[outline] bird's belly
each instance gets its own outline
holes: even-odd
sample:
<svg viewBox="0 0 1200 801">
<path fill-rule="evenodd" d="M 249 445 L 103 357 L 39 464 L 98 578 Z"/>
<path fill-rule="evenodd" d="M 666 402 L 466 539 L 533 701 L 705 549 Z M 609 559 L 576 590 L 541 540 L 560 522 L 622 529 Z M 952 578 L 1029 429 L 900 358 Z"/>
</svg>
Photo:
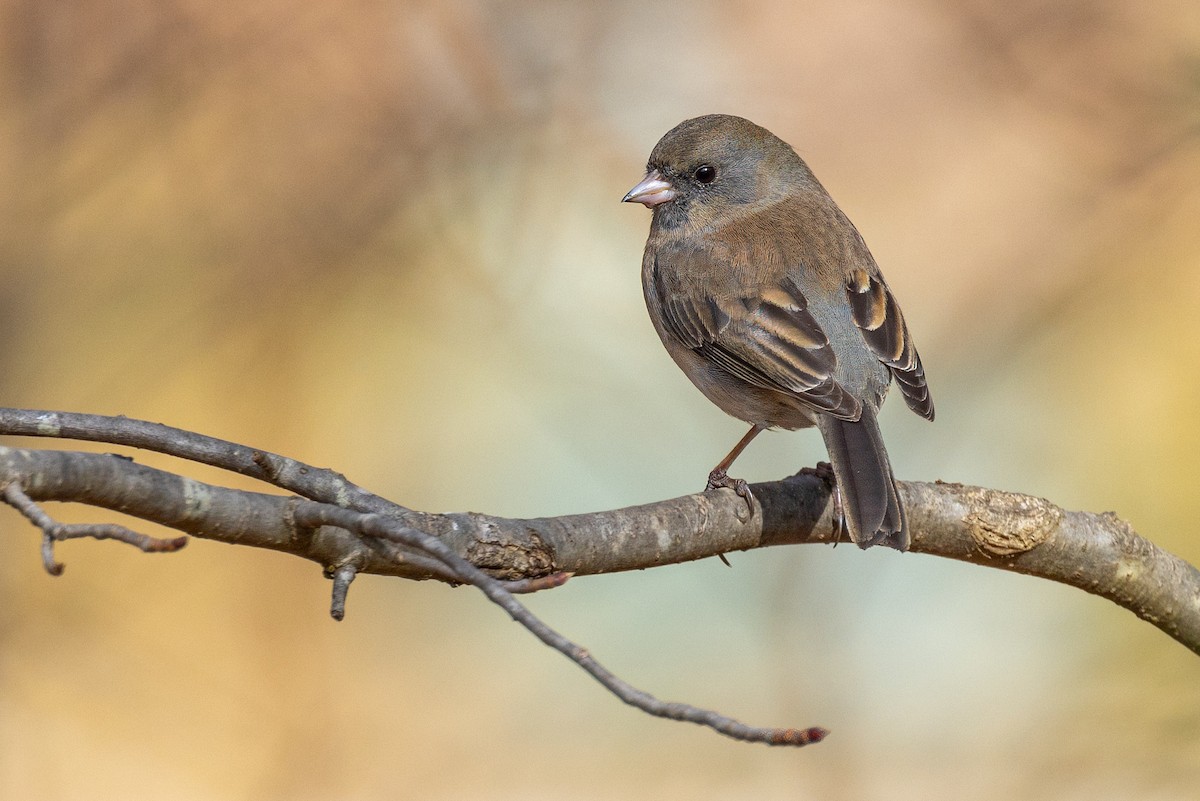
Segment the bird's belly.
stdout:
<svg viewBox="0 0 1200 801">
<path fill-rule="evenodd" d="M 670 354 L 693 383 L 711 402 L 731 416 L 751 424 L 791 430 L 815 426 L 814 412 L 796 400 L 783 393 L 764 389 L 732 376 L 690 350 L 668 348 Z"/>
</svg>

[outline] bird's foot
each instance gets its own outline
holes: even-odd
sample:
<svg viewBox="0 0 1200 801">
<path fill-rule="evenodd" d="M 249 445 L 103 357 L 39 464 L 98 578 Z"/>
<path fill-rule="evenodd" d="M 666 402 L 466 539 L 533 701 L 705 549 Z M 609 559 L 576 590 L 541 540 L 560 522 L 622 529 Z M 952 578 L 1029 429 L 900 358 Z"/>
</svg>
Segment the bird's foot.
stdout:
<svg viewBox="0 0 1200 801">
<path fill-rule="evenodd" d="M 827 462 L 818 462 L 813 468 L 805 467 L 798 471 L 798 475 L 811 475 L 823 481 L 830 489 L 833 507 L 832 512 L 833 524 L 832 531 L 834 546 L 848 533 L 840 491 L 831 464 Z"/>
<path fill-rule="evenodd" d="M 746 501 L 749 516 L 752 517 L 754 512 L 754 497 L 745 479 L 736 479 L 730 478 L 725 470 L 719 468 L 714 470 L 709 474 L 705 492 L 722 488 L 733 489 L 735 493 Z"/>
<path fill-rule="evenodd" d="M 833 490 L 833 506 L 831 514 L 833 520 L 831 532 L 834 539 L 833 543 L 834 547 L 845 537 L 849 537 L 849 532 L 846 521 L 840 488 L 835 484 Z"/>
</svg>

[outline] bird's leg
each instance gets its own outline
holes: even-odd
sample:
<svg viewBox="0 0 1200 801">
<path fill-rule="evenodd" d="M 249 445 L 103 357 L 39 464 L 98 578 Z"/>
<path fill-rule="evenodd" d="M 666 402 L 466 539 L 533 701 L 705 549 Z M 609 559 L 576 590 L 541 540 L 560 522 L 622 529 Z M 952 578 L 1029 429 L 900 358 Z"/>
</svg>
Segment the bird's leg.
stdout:
<svg viewBox="0 0 1200 801">
<path fill-rule="evenodd" d="M 746 481 L 742 479 L 731 479 L 727 474 L 728 469 L 754 438 L 766 428 L 761 424 L 754 424 L 734 447 L 718 464 L 709 474 L 705 491 L 721 488 L 732 488 L 736 494 L 744 499 L 753 515 L 753 496 Z"/>
<path fill-rule="evenodd" d="M 799 470 L 798 475 L 811 475 L 822 480 L 830 490 L 832 496 L 833 508 L 832 513 L 833 521 L 834 547 L 843 535 L 847 533 L 846 523 L 843 508 L 840 489 L 837 483 L 831 464 L 827 462 L 818 462 L 813 468 L 804 467 Z"/>
</svg>

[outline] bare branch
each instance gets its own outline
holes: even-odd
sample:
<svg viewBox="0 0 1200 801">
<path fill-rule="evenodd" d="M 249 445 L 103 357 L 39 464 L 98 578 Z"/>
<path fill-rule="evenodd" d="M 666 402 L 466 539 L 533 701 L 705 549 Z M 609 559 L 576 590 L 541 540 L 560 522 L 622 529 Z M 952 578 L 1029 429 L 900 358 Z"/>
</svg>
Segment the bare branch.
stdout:
<svg viewBox="0 0 1200 801">
<path fill-rule="evenodd" d="M 838 542 L 828 482 L 809 470 L 782 481 L 753 485 L 754 515 L 745 515 L 745 500 L 727 489 L 622 509 L 553 518 L 514 520 L 473 513 L 431 514 L 410 510 L 375 496 L 333 473 L 260 451 L 153 424 L 116 418 L 0 410 L 0 433 L 72 436 L 148 448 L 258 477 L 304 495 L 306 499 L 220 488 L 107 454 L 0 448 L 0 482 L 4 498 L 44 532 L 43 553 L 47 571 L 62 571 L 53 558 L 53 541 L 73 536 L 120 539 L 148 550 L 172 550 L 185 540 L 154 540 L 119 526 L 64 526 L 53 522 L 36 503 L 44 500 L 73 501 L 115 510 L 212 540 L 284 551 L 319 563 L 334 582 L 330 614 L 342 618 L 349 584 L 359 572 L 472 584 L 548 645 L 566 655 L 625 702 L 654 715 L 701 724 L 740 740 L 800 746 L 823 738 L 825 730 L 753 728 L 707 710 L 660 701 L 618 679 L 580 647 L 545 626 L 512 596 L 560 585 L 571 576 L 638 569 L 773 545 Z M 1060 581 L 1113 600 L 1200 654 L 1200 571 L 1142 538 L 1115 515 L 1065 511 L 1041 498 L 955 484 L 902 482 L 899 486 L 909 513 L 915 551 Z"/>
<path fill-rule="evenodd" d="M 257 479 L 312 500 L 364 511 L 385 514 L 404 514 L 409 510 L 358 486 L 339 473 L 266 451 L 160 424 L 126 417 L 0 407 L 0 434 L 73 439 L 140 448 L 215 467 Z M 404 562 L 408 569 L 425 577 L 450 582 L 455 580 L 440 563 L 417 554 L 408 554 Z"/>
<path fill-rule="evenodd" d="M 516 520 L 471 513 L 429 514 L 406 510 L 390 516 L 404 525 L 437 537 L 450 549 L 498 579 L 520 581 L 564 573 L 582 575 L 638 569 L 771 545 L 836 541 L 828 485 L 817 476 L 797 475 L 783 481 L 754 485 L 755 514 L 744 520 L 744 501 L 729 490 L 682 497 L 643 506 L 555 518 Z M 955 484 L 900 482 L 913 533 L 912 550 L 1060 581 L 1112 600 L 1150 622 L 1200 654 L 1200 571 L 1142 538 L 1115 515 L 1065 511 L 1041 498 Z M 458 582 L 439 561 L 326 527 L 302 537 L 283 524 L 282 497 L 213 487 L 107 455 L 0 448 L 0 483 L 17 481 L 32 498 L 83 502 L 128 513 L 210 539 L 288 552 L 314 561 L 331 571 L 350 564 L 359 572 Z"/>
<path fill-rule="evenodd" d="M 30 464 L 43 457 L 63 468 L 71 462 L 89 482 L 81 495 L 88 495 L 87 503 L 118 509 L 111 497 L 125 496 L 126 490 L 154 485 L 161 491 L 181 489 L 176 505 L 158 505 L 154 519 L 131 503 L 120 510 L 200 534 L 211 524 L 224 535 L 212 538 L 301 552 L 281 546 L 284 539 L 301 549 L 321 539 L 321 531 L 355 538 L 364 549 L 404 559 L 396 548 L 378 546 L 394 543 L 437 560 L 456 581 L 473 585 L 543 642 L 568 657 L 622 701 L 652 715 L 706 726 L 734 739 L 776 745 L 801 746 L 821 741 L 828 733 L 822 728 L 754 728 L 718 713 L 682 703 L 666 703 L 629 684 L 598 663 L 586 650 L 550 628 L 519 602 L 502 582 L 487 575 L 433 536 L 404 525 L 396 519 L 302 499 L 259 495 L 214 487 L 135 464 L 108 454 L 25 451 L 0 448 L 0 461 L 9 465 L 8 456 Z M 73 536 L 109 537 L 143 545 L 145 550 L 168 550 L 177 544 L 181 547 L 186 538 L 168 541 L 142 536 L 120 526 L 105 525 L 65 527 L 50 519 L 13 479 L 4 488 L 4 497 L 54 540 L 69 527 Z M 268 509 L 275 513 L 271 535 L 282 539 L 252 543 L 255 531 L 230 527 L 241 499 L 256 498 L 253 518 L 261 524 Z M 342 620 L 347 590 L 358 569 L 352 557 L 327 570 L 334 579 L 331 615 Z M 30 476 L 33 494 L 58 500 L 70 500 L 69 476 L 47 482 L 44 476 Z M 516 583 L 520 589 L 530 590 L 562 583 L 566 575 L 560 572 Z M 107 490 L 91 490 L 91 484 L 97 477 L 112 478 L 114 474 L 129 481 L 107 481 Z"/>
<path fill-rule="evenodd" d="M 1200 570 L 1139 535 L 1130 524 L 1111 512 L 1098 513 L 1066 511 L 1042 498 L 958 484 L 923 484 L 910 482 L 900 485 L 916 535 L 912 550 L 1048 579 L 1070 585 L 1110 600 L 1152 624 L 1200 655 Z"/>
</svg>

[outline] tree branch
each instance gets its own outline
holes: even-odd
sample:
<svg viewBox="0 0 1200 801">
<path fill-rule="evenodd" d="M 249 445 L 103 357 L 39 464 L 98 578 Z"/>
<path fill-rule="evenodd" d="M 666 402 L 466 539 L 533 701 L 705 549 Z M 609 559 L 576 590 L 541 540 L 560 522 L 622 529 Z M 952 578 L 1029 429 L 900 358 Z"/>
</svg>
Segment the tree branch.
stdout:
<svg viewBox="0 0 1200 801">
<path fill-rule="evenodd" d="M 157 540 L 111 525 L 65 527 L 55 522 L 32 500 L 75 501 L 123 512 L 211 539 L 284 551 L 322 562 L 334 580 L 331 614 L 341 620 L 348 585 L 363 563 L 404 563 L 409 557 L 391 545 L 398 544 L 441 563 L 443 572 L 457 582 L 472 584 L 547 645 L 564 654 L 624 702 L 655 716 L 703 725 L 738 740 L 776 745 L 803 746 L 821 741 L 828 733 L 823 728 L 755 728 L 715 712 L 680 703 L 664 702 L 622 680 L 599 663 L 587 650 L 557 633 L 517 601 L 504 582 L 486 574 L 433 535 L 408 527 L 397 519 L 303 499 L 220 488 L 144 466 L 112 454 L 25 450 L 0 447 L 0 481 L 4 498 L 44 531 L 47 540 L 60 539 L 60 532 L 70 527 L 73 536 L 120 539 L 148 550 L 170 550 L 182 545 L 176 540 Z M 517 582 L 516 590 L 529 591 L 560 585 L 566 577 L 560 572 Z M 43 557 L 52 575 L 62 571 L 44 546 Z"/>
<path fill-rule="evenodd" d="M 472 513 L 432 514 L 410 510 L 367 492 L 336 473 L 255 449 L 137 420 L 0 408 L 0 434 L 67 437 L 146 448 L 249 475 L 300 495 L 305 499 L 221 488 L 105 454 L 0 448 L 0 482 L 4 498 L 44 531 L 44 556 L 48 571 L 57 566 L 50 547 L 64 536 L 114 537 L 156 551 L 180 546 L 180 541 L 151 539 L 117 526 L 70 528 L 53 523 L 37 505 L 38 501 L 73 501 L 115 510 L 212 540 L 282 551 L 319 563 L 333 580 L 332 616 L 341 620 L 349 583 L 360 572 L 473 584 L 543 641 L 570 657 L 617 696 L 651 714 L 707 725 L 730 736 L 759 742 L 802 745 L 824 737 L 821 729 L 757 729 L 688 705 L 663 703 L 621 681 L 599 665 L 583 649 L 550 630 L 516 601 L 512 594 L 558 586 L 574 574 L 594 574 L 651 567 L 766 546 L 837 541 L 829 486 L 819 476 L 803 473 L 781 481 L 753 485 L 754 511 L 748 516 L 745 501 L 728 489 L 623 509 L 526 521 Z M 1065 511 L 1041 498 L 957 484 L 900 482 L 913 534 L 912 550 L 1059 581 L 1112 600 L 1150 622 L 1192 650 L 1200 654 L 1200 571 L 1142 538 L 1116 515 Z"/>
</svg>

